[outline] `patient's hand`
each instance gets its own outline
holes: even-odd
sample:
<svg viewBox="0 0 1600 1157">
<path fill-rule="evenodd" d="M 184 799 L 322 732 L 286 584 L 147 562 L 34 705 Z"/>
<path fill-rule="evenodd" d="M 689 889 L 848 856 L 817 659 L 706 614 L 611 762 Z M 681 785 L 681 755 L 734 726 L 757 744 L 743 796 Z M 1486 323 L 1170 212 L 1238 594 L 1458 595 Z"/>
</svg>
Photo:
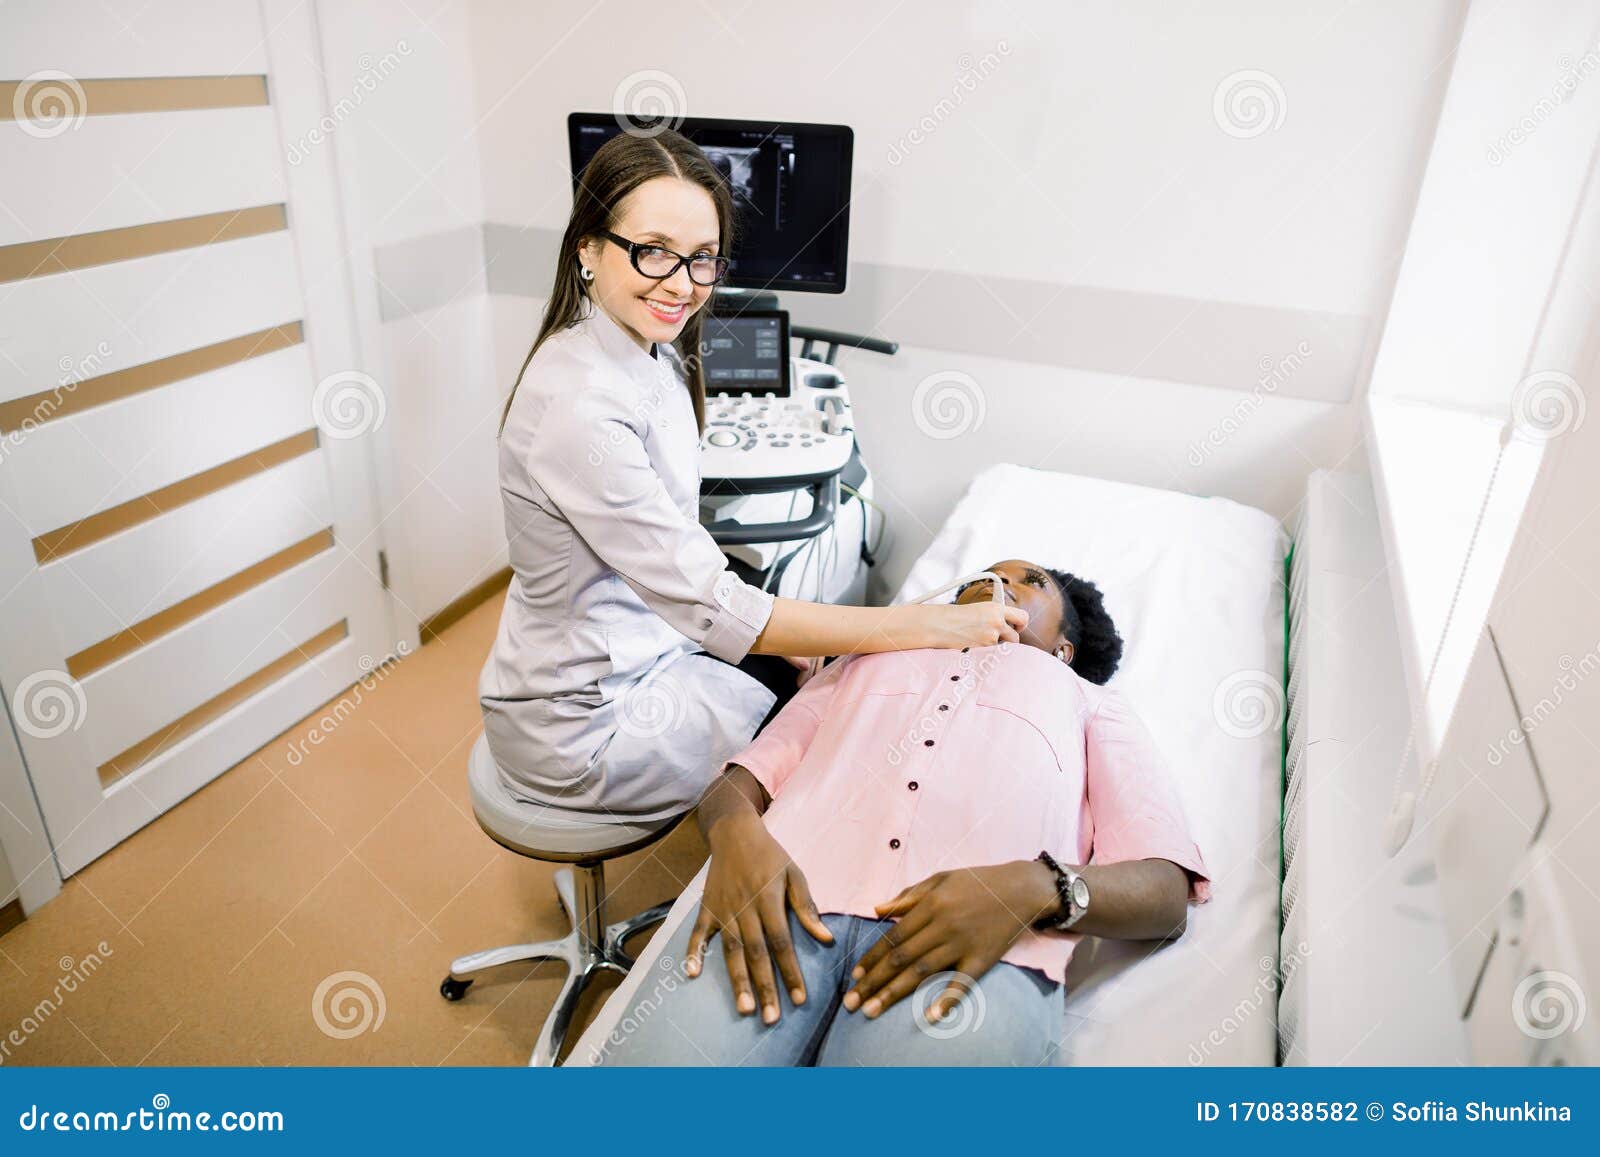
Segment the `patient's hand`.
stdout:
<svg viewBox="0 0 1600 1157">
<path fill-rule="evenodd" d="M 738 1011 L 749 1015 L 759 1006 L 764 1023 L 774 1024 L 781 1015 L 773 962 L 796 1006 L 804 1003 L 806 996 L 803 976 L 791 939 L 786 909 L 792 905 L 800 924 L 817 940 L 828 945 L 834 939 L 817 910 L 804 876 L 754 811 L 728 815 L 718 820 L 708 833 L 711 857 L 704 897 L 688 946 L 685 970 L 691 978 L 699 975 L 708 938 L 719 932 Z"/>
<path fill-rule="evenodd" d="M 810 658 L 784 655 L 783 659 L 797 670 L 797 687 L 803 687 L 813 675 L 812 664 L 817 661 Z"/>
<path fill-rule="evenodd" d="M 929 1022 L 940 1021 L 1055 900 L 1053 879 L 1033 862 L 1019 862 L 936 873 L 876 908 L 880 918 L 900 918 L 861 959 L 853 973 L 854 984 L 843 1000 L 847 1012 L 860 1008 L 872 1019 L 912 992 L 929 976 L 946 971 L 957 973 L 926 1011 Z"/>
</svg>

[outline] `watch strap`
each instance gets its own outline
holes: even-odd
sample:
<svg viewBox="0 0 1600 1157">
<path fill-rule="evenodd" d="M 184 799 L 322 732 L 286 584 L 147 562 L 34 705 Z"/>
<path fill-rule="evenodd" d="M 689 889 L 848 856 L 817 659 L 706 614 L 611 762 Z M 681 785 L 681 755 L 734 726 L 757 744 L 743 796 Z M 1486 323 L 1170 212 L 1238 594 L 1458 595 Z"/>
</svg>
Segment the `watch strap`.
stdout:
<svg viewBox="0 0 1600 1157">
<path fill-rule="evenodd" d="M 1038 930 L 1066 931 L 1077 921 L 1083 912 L 1076 907 L 1072 893 L 1074 874 L 1061 865 L 1046 851 L 1041 851 L 1036 859 L 1053 873 L 1059 904 L 1059 915 L 1047 915 L 1034 922 L 1032 926 Z"/>
</svg>

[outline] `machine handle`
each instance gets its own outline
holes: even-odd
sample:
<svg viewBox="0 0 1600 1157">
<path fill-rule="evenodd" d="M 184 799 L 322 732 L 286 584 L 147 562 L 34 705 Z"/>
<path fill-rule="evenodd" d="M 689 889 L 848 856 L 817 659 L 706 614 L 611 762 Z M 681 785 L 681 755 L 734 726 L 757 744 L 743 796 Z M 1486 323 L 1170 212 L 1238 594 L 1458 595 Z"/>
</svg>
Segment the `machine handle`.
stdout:
<svg viewBox="0 0 1600 1157">
<path fill-rule="evenodd" d="M 814 538 L 833 524 L 837 512 L 838 494 L 838 475 L 834 474 L 812 483 L 813 510 L 804 518 L 788 522 L 743 524 L 731 519 L 723 519 L 707 524 L 705 528 L 718 545 L 753 545 L 786 542 Z"/>
<path fill-rule="evenodd" d="M 827 354 L 821 360 L 832 366 L 839 347 L 854 348 L 890 356 L 898 352 L 898 343 L 875 338 L 808 326 L 790 325 L 790 337 L 804 340 L 801 357 L 814 358 L 815 343 L 820 342 L 828 345 Z"/>
</svg>

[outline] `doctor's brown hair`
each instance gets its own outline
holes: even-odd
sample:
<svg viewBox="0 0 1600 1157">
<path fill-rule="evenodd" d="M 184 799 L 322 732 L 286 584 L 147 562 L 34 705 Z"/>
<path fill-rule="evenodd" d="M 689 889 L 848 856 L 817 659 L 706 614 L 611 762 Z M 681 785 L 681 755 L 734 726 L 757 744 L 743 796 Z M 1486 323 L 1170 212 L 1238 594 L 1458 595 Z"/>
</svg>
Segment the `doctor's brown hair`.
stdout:
<svg viewBox="0 0 1600 1157">
<path fill-rule="evenodd" d="M 552 289 L 538 334 L 524 362 L 501 417 L 502 429 L 523 375 L 537 350 L 551 336 L 575 324 L 582 315 L 587 295 L 577 255 L 584 242 L 613 227 L 616 212 L 625 198 L 645 182 L 660 177 L 677 177 L 704 188 L 712 198 L 718 218 L 719 252 L 728 254 L 733 232 L 733 203 L 724 179 L 699 148 L 676 131 L 665 130 L 654 136 L 641 136 L 623 132 L 600 146 L 579 175 L 572 211 L 560 244 Z M 684 365 L 698 429 L 704 430 L 704 372 L 699 351 L 706 305 L 689 317 L 674 344 Z"/>
</svg>

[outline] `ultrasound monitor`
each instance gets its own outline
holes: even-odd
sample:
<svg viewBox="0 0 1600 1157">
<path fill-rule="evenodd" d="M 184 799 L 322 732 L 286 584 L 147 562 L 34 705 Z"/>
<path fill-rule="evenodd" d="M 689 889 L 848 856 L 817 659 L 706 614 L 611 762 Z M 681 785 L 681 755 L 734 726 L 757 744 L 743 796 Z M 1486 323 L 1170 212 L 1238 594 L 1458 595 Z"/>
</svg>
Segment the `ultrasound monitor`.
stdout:
<svg viewBox="0 0 1600 1157">
<path fill-rule="evenodd" d="M 784 311 L 752 311 L 731 315 L 709 315 L 704 318 L 700 347 L 707 393 L 717 393 L 790 396 L 788 314 Z"/>
<path fill-rule="evenodd" d="M 670 126 L 700 146 L 729 184 L 735 207 L 735 232 L 729 272 L 722 285 L 730 289 L 842 293 L 846 283 L 853 132 L 848 126 L 730 120 L 690 117 Z M 568 119 L 569 150 L 575 186 L 584 166 L 604 142 L 622 131 L 617 115 L 610 113 L 572 113 Z"/>
</svg>

